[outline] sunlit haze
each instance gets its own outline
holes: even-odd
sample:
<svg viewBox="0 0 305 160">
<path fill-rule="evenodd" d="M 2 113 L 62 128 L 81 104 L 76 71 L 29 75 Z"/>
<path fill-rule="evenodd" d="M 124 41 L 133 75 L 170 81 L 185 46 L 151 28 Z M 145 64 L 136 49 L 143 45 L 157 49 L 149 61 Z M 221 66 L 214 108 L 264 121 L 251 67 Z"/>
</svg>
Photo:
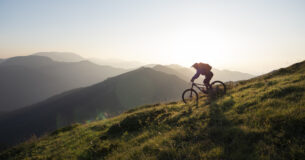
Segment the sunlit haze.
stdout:
<svg viewBox="0 0 305 160">
<path fill-rule="evenodd" d="M 245 0 L 235 1 L 206 1 L 200 0 L 196 1 L 188 0 L 183 1 L 177 0 L 170 1 L 166 0 L 137 1 L 131 0 L 127 1 L 112 0 L 106 1 L 96 0 L 0 0 L 0 58 L 5 58 L 23 55 L 28 55 L 36 52 L 51 51 L 64 51 L 76 53 L 86 58 L 98 57 L 102 59 L 115 58 L 138 61 L 146 63 L 175 64 L 189 66 L 195 62 L 200 61 L 209 63 L 216 68 L 233 70 L 257 74 L 263 73 L 301 61 L 305 59 L 305 0 L 257 0 L 249 1 Z"/>
</svg>

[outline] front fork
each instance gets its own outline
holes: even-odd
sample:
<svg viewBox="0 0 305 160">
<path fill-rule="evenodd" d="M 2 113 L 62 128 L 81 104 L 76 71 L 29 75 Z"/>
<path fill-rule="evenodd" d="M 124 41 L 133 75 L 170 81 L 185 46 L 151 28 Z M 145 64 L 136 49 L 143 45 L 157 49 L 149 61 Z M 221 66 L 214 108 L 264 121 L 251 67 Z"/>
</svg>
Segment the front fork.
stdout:
<svg viewBox="0 0 305 160">
<path fill-rule="evenodd" d="M 192 88 L 193 90 L 194 83 L 192 83 L 192 85 L 191 90 Z M 192 98 L 192 90 L 191 91 L 190 98 Z"/>
</svg>

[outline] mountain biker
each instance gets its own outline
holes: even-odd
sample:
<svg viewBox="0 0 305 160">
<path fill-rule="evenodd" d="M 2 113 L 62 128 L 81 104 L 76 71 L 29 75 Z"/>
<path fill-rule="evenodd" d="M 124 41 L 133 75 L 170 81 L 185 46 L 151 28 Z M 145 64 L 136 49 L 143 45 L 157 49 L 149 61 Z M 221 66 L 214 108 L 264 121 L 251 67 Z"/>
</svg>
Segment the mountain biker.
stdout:
<svg viewBox="0 0 305 160">
<path fill-rule="evenodd" d="M 195 79 L 197 79 L 200 75 L 200 74 L 205 76 L 205 78 L 203 82 L 207 89 L 208 90 L 212 89 L 211 88 L 210 83 L 211 78 L 212 80 L 213 74 L 211 71 L 212 67 L 208 64 L 204 63 L 199 62 L 201 63 L 196 63 L 191 66 L 197 70 L 195 75 L 192 77 L 191 82 L 193 83 Z"/>
</svg>

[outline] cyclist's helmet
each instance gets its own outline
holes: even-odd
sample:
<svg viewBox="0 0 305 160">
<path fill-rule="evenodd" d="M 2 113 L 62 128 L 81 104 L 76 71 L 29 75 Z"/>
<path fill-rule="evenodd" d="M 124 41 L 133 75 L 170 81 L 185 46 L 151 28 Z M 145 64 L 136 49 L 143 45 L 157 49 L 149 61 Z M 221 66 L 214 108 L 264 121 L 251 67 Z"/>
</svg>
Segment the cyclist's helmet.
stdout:
<svg viewBox="0 0 305 160">
<path fill-rule="evenodd" d="M 199 64 L 197 63 L 195 63 L 191 66 L 196 69 L 197 69 Z"/>
</svg>

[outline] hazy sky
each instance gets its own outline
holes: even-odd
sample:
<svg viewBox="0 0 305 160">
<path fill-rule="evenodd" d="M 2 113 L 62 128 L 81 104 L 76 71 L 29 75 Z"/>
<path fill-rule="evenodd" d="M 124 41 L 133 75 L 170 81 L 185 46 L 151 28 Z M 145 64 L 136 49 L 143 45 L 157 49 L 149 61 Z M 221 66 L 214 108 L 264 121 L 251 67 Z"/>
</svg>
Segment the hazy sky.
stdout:
<svg viewBox="0 0 305 160">
<path fill-rule="evenodd" d="M 207 62 L 216 68 L 236 70 L 252 73 L 263 73 L 279 67 L 283 67 L 305 59 L 305 0 L 249 0 L 225 0 L 219 1 L 215 0 L 207 1 L 201 0 L 195 1 L 189 0 L 181 1 L 153 0 L 149 1 L 141 0 L 110 0 L 106 1 L 96 0 L 0 0 L 0 58 L 4 58 L 21 55 L 27 55 L 35 52 L 46 51 L 65 51 L 74 52 L 84 57 L 116 58 L 141 61 L 147 63 L 160 63 L 164 64 L 175 63 L 188 66 L 197 61 Z"/>
</svg>

